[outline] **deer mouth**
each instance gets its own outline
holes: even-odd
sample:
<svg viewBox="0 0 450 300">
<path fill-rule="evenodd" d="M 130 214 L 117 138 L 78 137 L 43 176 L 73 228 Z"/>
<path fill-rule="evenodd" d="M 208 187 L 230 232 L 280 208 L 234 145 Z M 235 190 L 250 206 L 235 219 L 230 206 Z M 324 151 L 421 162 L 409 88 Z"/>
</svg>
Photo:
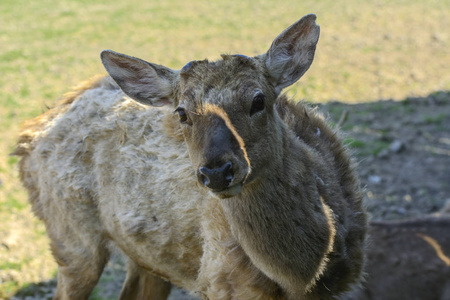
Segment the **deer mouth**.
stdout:
<svg viewBox="0 0 450 300">
<path fill-rule="evenodd" d="M 224 199 L 233 197 L 237 195 L 241 192 L 243 185 L 243 183 L 236 183 L 224 189 L 218 190 L 209 189 L 209 193 L 214 197 L 220 199 Z"/>
</svg>

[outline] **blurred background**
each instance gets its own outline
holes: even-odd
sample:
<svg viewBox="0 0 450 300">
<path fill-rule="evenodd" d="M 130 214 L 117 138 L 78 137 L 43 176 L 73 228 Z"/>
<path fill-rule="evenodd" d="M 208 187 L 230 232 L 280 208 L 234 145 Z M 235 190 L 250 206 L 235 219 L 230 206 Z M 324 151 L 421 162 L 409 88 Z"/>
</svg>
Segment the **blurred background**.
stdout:
<svg viewBox="0 0 450 300">
<path fill-rule="evenodd" d="M 44 226 L 32 216 L 25 192 L 19 182 L 16 168 L 17 158 L 7 155 L 12 152 L 22 122 L 43 112 L 74 85 L 99 73 L 105 73 L 98 56 L 101 50 L 110 49 L 178 69 L 191 60 L 219 58 L 221 53 L 230 54 L 238 53 L 250 56 L 264 53 L 278 34 L 305 14 L 316 13 L 321 33 L 314 64 L 300 81 L 288 89 L 288 93 L 296 98 L 323 105 L 336 101 L 346 104 L 345 108 L 330 103 L 328 111 L 337 120 L 343 111 L 353 106 L 355 112 L 346 129 L 355 133 L 360 138 L 347 141 L 360 155 L 363 161 L 373 161 L 408 149 L 409 142 L 388 134 L 397 127 L 373 129 L 370 125 L 387 112 L 397 112 L 390 120 L 395 123 L 398 118 L 419 118 L 419 124 L 405 122 L 406 126 L 437 125 L 436 147 L 423 152 L 448 160 L 450 156 L 450 141 L 447 115 L 437 106 L 428 106 L 430 102 L 446 105 L 450 88 L 450 0 L 310 0 L 256 1 L 228 0 L 206 1 L 169 0 L 165 1 L 59 0 L 1 0 L 0 6 L 0 299 L 7 298 L 33 283 L 44 282 L 55 277 L 56 266 L 50 254 Z M 439 209 L 447 196 L 441 194 L 449 170 L 442 169 L 438 181 L 435 207 L 426 212 Z M 370 190 L 371 184 L 376 185 L 384 180 L 382 175 L 367 171 L 363 180 L 369 187 L 368 199 L 378 194 Z M 398 198 L 407 204 L 414 200 L 415 194 L 403 191 Z M 351 122 L 361 121 L 366 113 L 370 113 L 366 129 Z M 414 99 L 427 108 L 425 117 L 422 111 L 416 111 Z M 385 201 L 396 201 L 384 194 L 379 198 Z M 404 103 L 401 110 L 390 99 Z M 442 161 L 430 161 L 430 165 L 439 165 Z M 417 197 L 424 193 L 417 189 Z M 375 140 L 366 139 L 372 134 Z M 430 174 L 438 174 L 431 169 Z"/>
</svg>

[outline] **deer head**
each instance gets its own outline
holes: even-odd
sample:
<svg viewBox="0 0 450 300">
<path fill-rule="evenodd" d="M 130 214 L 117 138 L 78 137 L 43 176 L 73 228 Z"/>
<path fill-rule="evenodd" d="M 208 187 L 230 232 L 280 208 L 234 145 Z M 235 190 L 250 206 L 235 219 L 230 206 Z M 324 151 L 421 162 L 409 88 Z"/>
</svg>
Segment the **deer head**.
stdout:
<svg viewBox="0 0 450 300">
<path fill-rule="evenodd" d="M 101 53 L 102 62 L 110 75 L 128 96 L 141 103 L 154 106 L 172 105 L 178 115 L 194 169 L 200 184 L 215 196 L 221 198 L 236 196 L 247 185 L 257 180 L 270 170 L 276 160 L 283 152 L 283 125 L 274 108 L 274 104 L 281 90 L 297 81 L 307 70 L 312 63 L 319 36 L 319 26 L 315 24 L 316 15 L 307 15 L 281 33 L 273 42 L 267 53 L 253 57 L 238 55 L 223 55 L 221 60 L 209 63 L 207 60 L 190 62 L 180 70 L 174 70 L 122 54 L 107 50 Z"/>
</svg>

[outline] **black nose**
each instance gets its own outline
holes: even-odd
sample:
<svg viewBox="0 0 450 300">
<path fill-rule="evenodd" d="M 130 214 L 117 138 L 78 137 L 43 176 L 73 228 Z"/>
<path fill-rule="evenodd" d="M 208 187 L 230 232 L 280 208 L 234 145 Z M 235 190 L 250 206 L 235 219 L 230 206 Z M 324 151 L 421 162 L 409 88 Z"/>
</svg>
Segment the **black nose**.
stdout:
<svg viewBox="0 0 450 300">
<path fill-rule="evenodd" d="M 199 167 L 199 179 L 202 184 L 206 187 L 215 191 L 221 191 L 225 189 L 229 186 L 232 181 L 234 176 L 232 168 L 232 162 L 227 162 L 220 167 L 211 169 L 206 167 Z"/>
</svg>

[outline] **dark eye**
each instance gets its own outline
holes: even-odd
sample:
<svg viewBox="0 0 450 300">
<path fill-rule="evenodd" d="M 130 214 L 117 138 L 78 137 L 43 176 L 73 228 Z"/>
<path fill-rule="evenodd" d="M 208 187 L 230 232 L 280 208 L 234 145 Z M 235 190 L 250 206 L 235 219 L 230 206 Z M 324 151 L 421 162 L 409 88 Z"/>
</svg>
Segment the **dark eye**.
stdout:
<svg viewBox="0 0 450 300">
<path fill-rule="evenodd" d="M 179 107 L 174 111 L 179 114 L 180 122 L 184 124 L 188 122 L 188 117 L 186 112 L 184 108 L 180 107 Z"/>
<path fill-rule="evenodd" d="M 263 110 L 265 106 L 265 98 L 264 94 L 260 93 L 258 93 L 258 94 L 254 96 L 252 104 L 250 111 L 250 116 L 251 116 L 258 112 Z"/>
</svg>

